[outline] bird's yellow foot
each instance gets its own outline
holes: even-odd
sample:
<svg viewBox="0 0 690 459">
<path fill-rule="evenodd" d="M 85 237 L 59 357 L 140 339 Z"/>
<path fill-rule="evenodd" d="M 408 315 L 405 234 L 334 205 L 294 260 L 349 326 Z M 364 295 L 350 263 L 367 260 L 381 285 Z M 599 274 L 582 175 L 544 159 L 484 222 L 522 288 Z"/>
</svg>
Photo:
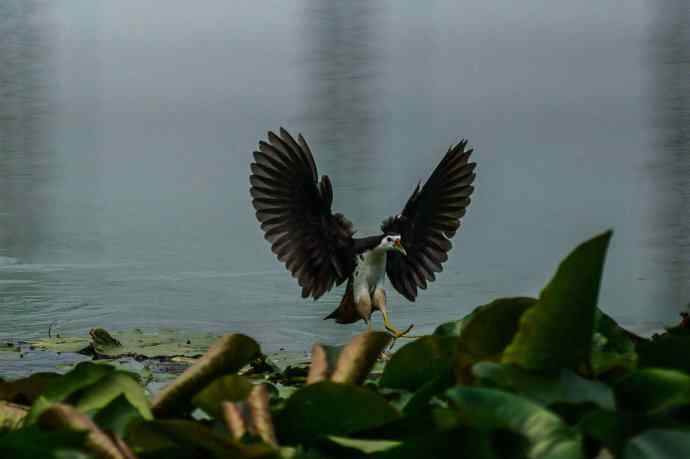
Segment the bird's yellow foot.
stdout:
<svg viewBox="0 0 690 459">
<path fill-rule="evenodd" d="M 413 329 L 414 325 L 415 324 L 411 324 L 403 331 L 398 330 L 395 326 L 392 325 L 388 319 L 387 314 L 384 314 L 384 325 L 386 330 L 392 335 L 395 340 L 399 338 L 404 337 Z"/>
</svg>

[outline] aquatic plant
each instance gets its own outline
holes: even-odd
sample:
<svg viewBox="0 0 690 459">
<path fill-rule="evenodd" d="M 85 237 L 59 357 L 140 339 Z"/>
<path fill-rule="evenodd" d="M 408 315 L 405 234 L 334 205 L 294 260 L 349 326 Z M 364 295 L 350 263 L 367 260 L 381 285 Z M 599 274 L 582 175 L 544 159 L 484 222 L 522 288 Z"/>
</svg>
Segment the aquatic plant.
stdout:
<svg viewBox="0 0 690 459">
<path fill-rule="evenodd" d="M 433 333 L 407 343 L 381 363 L 392 337 L 382 332 L 364 332 L 342 348 L 315 344 L 308 363 L 284 366 L 263 354 L 255 340 L 240 334 L 222 336 L 199 359 L 150 399 L 139 375 L 100 361 L 83 361 L 65 374 L 39 373 L 13 381 L 0 381 L 0 457 L 15 458 L 315 458 L 447 458 L 667 458 L 690 457 L 690 334 L 686 322 L 648 340 L 624 330 L 596 306 L 610 231 L 581 244 L 563 261 L 538 298 L 509 297 L 480 306 L 463 319 L 442 324 Z M 91 354 L 102 358 L 115 352 L 111 348 L 134 349 L 124 339 L 109 340 L 100 330 Z"/>
</svg>

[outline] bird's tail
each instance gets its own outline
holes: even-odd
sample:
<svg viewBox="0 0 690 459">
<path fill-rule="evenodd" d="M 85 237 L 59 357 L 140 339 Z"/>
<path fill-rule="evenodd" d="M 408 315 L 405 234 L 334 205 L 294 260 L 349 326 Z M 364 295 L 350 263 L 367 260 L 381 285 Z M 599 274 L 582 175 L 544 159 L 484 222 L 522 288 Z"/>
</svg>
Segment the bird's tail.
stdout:
<svg viewBox="0 0 690 459">
<path fill-rule="evenodd" d="M 324 318 L 324 320 L 331 319 L 335 319 L 336 322 L 342 324 L 348 324 L 356 322 L 361 319 L 361 318 L 357 311 L 354 299 L 353 288 L 353 280 L 349 278 L 345 292 L 338 307 L 334 311 Z"/>
</svg>

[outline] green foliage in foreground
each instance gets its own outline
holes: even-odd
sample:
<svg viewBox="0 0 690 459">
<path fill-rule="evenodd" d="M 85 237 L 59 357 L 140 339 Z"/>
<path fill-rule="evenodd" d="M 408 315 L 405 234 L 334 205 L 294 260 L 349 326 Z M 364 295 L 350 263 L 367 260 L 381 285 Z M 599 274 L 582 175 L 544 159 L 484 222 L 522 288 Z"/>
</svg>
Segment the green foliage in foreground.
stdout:
<svg viewBox="0 0 690 459">
<path fill-rule="evenodd" d="M 581 244 L 564 260 L 538 298 L 503 298 L 479 307 L 465 318 L 440 325 L 434 333 L 409 342 L 391 356 L 385 354 L 392 337 L 380 332 L 363 333 L 342 348 L 314 344 L 310 365 L 282 367 L 264 356 L 255 340 L 240 334 L 222 336 L 200 359 L 151 399 L 136 376 L 105 363 L 82 362 L 66 375 L 44 373 L 13 381 L 0 381 L 0 457 L 5 458 L 328 458 L 552 458 L 567 459 L 617 457 L 633 459 L 690 457 L 690 331 L 679 326 L 651 339 L 640 338 L 622 329 L 596 305 L 610 231 Z M 381 372 L 379 358 L 382 354 L 389 357 Z"/>
</svg>

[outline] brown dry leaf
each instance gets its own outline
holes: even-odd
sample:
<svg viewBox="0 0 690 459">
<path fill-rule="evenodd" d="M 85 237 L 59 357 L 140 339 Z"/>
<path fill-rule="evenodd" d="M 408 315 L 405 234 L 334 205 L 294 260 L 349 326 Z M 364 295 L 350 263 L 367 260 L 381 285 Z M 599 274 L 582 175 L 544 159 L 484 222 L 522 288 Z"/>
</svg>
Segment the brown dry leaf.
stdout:
<svg viewBox="0 0 690 459">
<path fill-rule="evenodd" d="M 269 408 L 269 397 L 267 389 L 263 383 L 254 387 L 246 401 L 240 402 L 223 402 L 222 405 L 223 416 L 227 427 L 234 439 L 239 439 L 247 433 L 260 437 L 266 443 L 278 449 L 278 442 Z"/>
<path fill-rule="evenodd" d="M 194 395 L 200 391 L 219 376 L 236 372 L 245 365 L 260 352 L 259 345 L 253 339 L 241 334 L 224 335 L 216 341 L 205 355 L 156 395 L 152 402 L 152 411 L 157 418 L 165 418 L 172 417 L 185 411 L 191 406 L 190 402 Z"/>
<path fill-rule="evenodd" d="M 328 352 L 324 346 L 316 343 L 312 349 L 312 361 L 306 384 L 310 384 L 329 379 L 334 382 L 353 384 L 362 384 L 375 364 L 377 360 L 392 338 L 387 332 L 365 332 L 353 338 L 342 350 L 335 361 L 329 358 Z"/>
<path fill-rule="evenodd" d="M 50 430 L 61 430 L 66 429 L 89 432 L 86 438 L 86 448 L 102 459 L 136 459 L 131 450 L 119 439 L 114 442 L 111 438 L 98 428 L 89 417 L 81 413 L 71 406 L 63 404 L 55 404 L 43 412 L 38 419 L 38 425 L 43 428 Z"/>
</svg>

